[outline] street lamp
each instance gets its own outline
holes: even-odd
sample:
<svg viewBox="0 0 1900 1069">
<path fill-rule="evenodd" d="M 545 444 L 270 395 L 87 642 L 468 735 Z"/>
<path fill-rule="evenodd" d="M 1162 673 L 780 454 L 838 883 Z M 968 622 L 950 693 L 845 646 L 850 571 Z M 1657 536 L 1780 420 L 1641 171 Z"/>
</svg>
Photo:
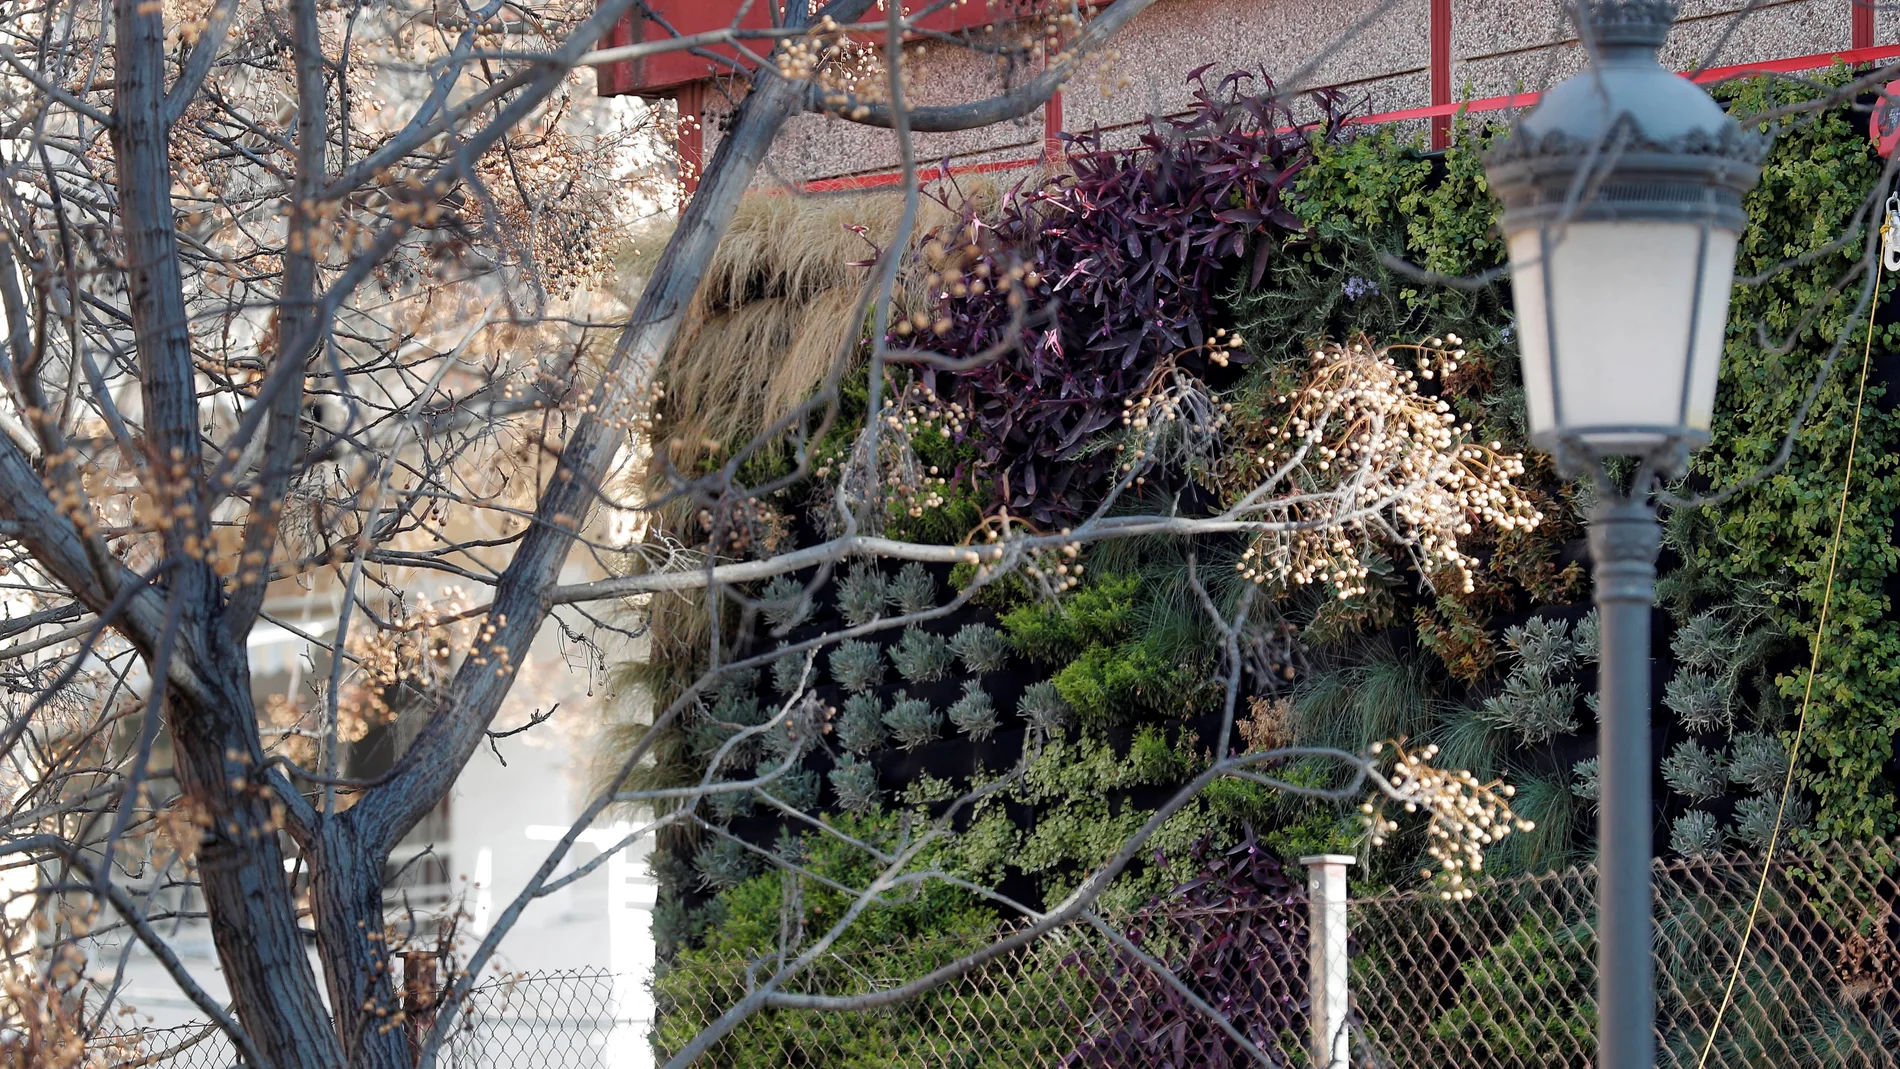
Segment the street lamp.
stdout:
<svg viewBox="0 0 1900 1069">
<path fill-rule="evenodd" d="M 1502 204 L 1532 442 L 1555 455 L 1564 473 L 1593 475 L 1602 493 L 1590 517 L 1590 544 L 1602 632 L 1600 661 L 1599 1064 L 1603 1069 L 1652 1069 L 1655 1055 L 1651 920 L 1650 616 L 1661 531 L 1649 493 L 1657 476 L 1677 472 L 1709 435 L 1737 243 L 1746 220 L 1740 202 L 1758 179 L 1766 140 L 1739 127 L 1701 88 L 1660 66 L 1656 57 L 1675 19 L 1676 4 L 1662 0 L 1586 0 L 1570 10 L 1594 64 L 1551 90 L 1486 159 L 1487 179 Z M 1643 462 L 1627 489 L 1614 485 L 1600 462 L 1607 455 L 1635 455 Z"/>
</svg>

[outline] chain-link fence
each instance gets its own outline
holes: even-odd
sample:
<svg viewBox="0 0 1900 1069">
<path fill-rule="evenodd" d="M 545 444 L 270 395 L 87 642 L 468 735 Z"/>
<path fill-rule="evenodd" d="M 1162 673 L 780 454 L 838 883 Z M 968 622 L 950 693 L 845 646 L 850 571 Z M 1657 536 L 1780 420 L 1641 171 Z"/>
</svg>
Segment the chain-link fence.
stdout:
<svg viewBox="0 0 1900 1069">
<path fill-rule="evenodd" d="M 1659 1066 L 1684 1069 L 1883 1069 L 1900 1065 L 1900 867 L 1891 848 L 1871 846 L 1821 848 L 1782 856 L 1764 870 L 1760 859 L 1735 856 L 1665 863 L 1656 868 L 1655 931 Z M 1349 907 L 1356 941 L 1350 981 L 1359 1024 L 1355 1053 L 1376 1066 L 1495 1066 L 1501 1069 L 1585 1069 L 1596 1061 L 1594 873 L 1575 871 L 1491 883 L 1470 900 L 1450 902 L 1412 895 L 1356 901 Z"/>
<path fill-rule="evenodd" d="M 650 1050 L 650 1023 L 621 1016 L 645 978 L 588 970 L 508 975 L 482 983 L 471 992 L 466 1011 L 457 1016 L 437 1063 L 445 1069 L 625 1069 L 645 1063 L 642 1056 Z M 100 1038 L 90 1045 L 91 1066 L 127 1069 L 150 1066 L 166 1069 L 231 1069 L 245 1064 L 230 1040 L 219 1028 L 193 1025 Z"/>
<path fill-rule="evenodd" d="M 1309 902 L 1296 891 L 1261 907 L 1142 915 L 1116 924 L 1126 943 L 1078 924 L 967 971 L 917 997 L 853 1012 L 765 1010 L 742 1023 L 695 1064 L 742 1069 L 804 1065 L 829 1069 L 1149 1069 L 1156 1066 L 1235 1067 L 1256 1065 L 1309 1066 Z M 1759 859 L 1736 856 L 1664 863 L 1656 869 L 1659 1064 L 1670 1069 L 1900 1069 L 1900 857 L 1883 845 L 1788 853 L 1764 870 Z M 1584 869 L 1489 882 L 1469 901 L 1407 893 L 1350 902 L 1352 1068 L 1584 1069 L 1595 1060 L 1594 876 Z M 627 979 L 600 973 L 545 974 L 489 982 L 478 990 L 444 1054 L 450 1069 L 635 1066 L 650 1052 L 661 1063 L 748 991 L 748 962 L 699 959 L 664 970 L 652 981 L 657 1013 L 653 1026 L 614 1018 L 614 1007 L 628 1005 Z M 992 937 L 886 943 L 824 957 L 790 989 L 852 996 L 883 992 L 964 957 Z M 237 1064 L 222 1035 L 199 1028 L 141 1034 L 112 1065 L 216 1069 Z M 1149 966 L 1164 962 L 1180 986 Z"/>
</svg>

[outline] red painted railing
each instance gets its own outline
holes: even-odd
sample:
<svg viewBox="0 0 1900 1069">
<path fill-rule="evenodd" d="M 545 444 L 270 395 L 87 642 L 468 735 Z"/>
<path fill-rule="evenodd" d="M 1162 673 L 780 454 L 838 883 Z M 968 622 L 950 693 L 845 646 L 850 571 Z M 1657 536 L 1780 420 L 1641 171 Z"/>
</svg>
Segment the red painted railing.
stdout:
<svg viewBox="0 0 1900 1069">
<path fill-rule="evenodd" d="M 1900 59 L 1900 44 L 1860 48 L 1709 68 L 1688 76 L 1697 83 L 1705 84 L 1762 73 L 1790 73 L 1829 67 L 1837 62 L 1852 66 Z M 1377 113 L 1347 120 L 1358 126 L 1422 120 L 1447 120 L 1460 113 L 1475 114 L 1533 106 L 1539 97 L 1536 93 L 1521 93 Z M 807 192 L 830 192 L 879 188 L 898 184 L 901 176 L 893 171 L 811 181 L 801 187 Z M 940 166 L 919 169 L 920 181 L 934 181 L 950 175 L 990 173 L 1025 167 L 1040 162 L 1040 157 L 993 161 L 952 166 L 946 171 Z"/>
</svg>

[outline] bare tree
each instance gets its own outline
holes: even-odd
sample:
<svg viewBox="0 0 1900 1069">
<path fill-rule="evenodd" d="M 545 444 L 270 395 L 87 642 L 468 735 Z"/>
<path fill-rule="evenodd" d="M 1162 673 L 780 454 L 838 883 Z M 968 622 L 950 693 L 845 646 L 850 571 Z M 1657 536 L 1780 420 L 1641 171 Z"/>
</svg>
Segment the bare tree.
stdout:
<svg viewBox="0 0 1900 1069">
<path fill-rule="evenodd" d="M 5 540 L 6 821 L 0 864 L 35 876 L 21 893 L 40 923 L 8 914 L 8 960 L 34 998 L 16 1012 L 44 1049 L 69 1049 L 103 1030 L 115 979 L 89 976 L 71 949 L 90 933 L 121 928 L 143 943 L 252 1064 L 290 1067 L 412 1066 L 386 934 L 386 861 L 488 739 L 531 644 L 559 610 L 574 633 L 616 629 L 600 605 L 689 590 L 713 617 L 709 670 L 648 722 L 613 776 L 453 975 L 421 1056 L 429 1064 L 473 984 L 525 907 L 601 864 L 555 875 L 583 830 L 616 805 L 659 812 L 622 842 L 698 821 L 708 798 L 753 790 L 824 834 L 843 834 L 771 794 L 825 730 L 803 678 L 767 722 L 733 728 L 698 783 L 630 790 L 626 777 L 723 676 L 829 647 L 952 612 L 988 584 L 1021 578 L 1059 594 L 1078 548 L 1104 539 L 1222 534 L 1248 539 L 1250 579 L 1354 587 L 1375 541 L 1417 554 L 1425 572 L 1455 578 L 1462 531 L 1539 522 L 1512 482 L 1518 461 L 1485 448 L 1421 394 L 1408 367 L 1460 359 L 1456 340 L 1415 353 L 1347 346 L 1327 350 L 1286 402 L 1286 433 L 1246 473 L 1227 472 L 1235 505 L 1202 516 L 1115 507 L 1154 464 L 1190 458 L 1225 431 L 1221 409 L 1193 377 L 1164 366 L 1130 406 L 1131 453 L 1099 508 L 1058 530 L 999 515 L 969 545 L 925 545 L 882 530 L 891 492 L 929 494 L 906 439 L 907 416 L 946 419 L 946 404 L 892 371 L 977 366 L 1003 350 L 954 357 L 898 341 L 923 203 L 911 134 L 976 128 L 1029 115 L 1151 1 L 1044 5 L 1022 38 L 942 40 L 1010 57 L 1026 72 L 983 100 L 912 107 L 903 49 L 923 11 L 873 13 L 870 0 L 772 4 L 773 24 L 591 51 L 634 2 L 351 6 L 116 1 L 109 10 L 53 0 L 9 14 L 0 46 L 4 227 L 0 232 L 0 310 L 6 325 L 0 427 L 0 534 Z M 860 339 L 854 330 L 818 390 L 729 457 L 634 498 L 617 468 L 646 441 L 659 373 L 729 222 L 788 121 L 808 111 L 891 130 L 904 178 L 898 222 L 862 277 L 852 321 L 868 323 L 871 418 L 840 458 L 826 542 L 780 553 L 735 548 L 730 536 L 761 497 L 814 471 Z M 1040 911 L 972 886 L 1027 922 L 959 961 L 872 996 L 797 994 L 789 986 L 859 915 L 896 889 L 957 877 L 915 863 L 961 810 L 1009 780 L 982 784 L 895 853 L 861 842 L 881 869 L 835 927 L 793 947 L 674 1061 L 684 1066 L 761 1008 L 861 1009 L 904 999 L 1077 919 L 1101 924 L 1094 902 L 1170 815 L 1221 776 L 1291 788 L 1265 770 L 1295 756 L 1337 760 L 1350 778 L 1326 797 L 1377 796 L 1429 810 L 1455 867 L 1513 824 L 1504 792 L 1409 752 L 1248 751 L 1230 746 L 1256 597 L 1220 605 L 1195 583 L 1223 644 L 1225 695 L 1215 759 L 1057 907 Z M 613 174 L 629 134 L 579 133 L 570 118 L 586 65 L 718 44 L 744 89 L 734 117 L 631 310 L 615 322 L 581 299 L 649 188 Z M 809 600 L 852 557 L 969 564 L 976 579 L 953 600 L 759 652 L 725 650 L 721 612 L 756 617 L 758 581 L 817 570 L 795 597 Z M 325 582 L 343 597 L 319 702 L 257 708 L 247 642 L 274 584 Z M 201 893 L 232 1004 L 218 1005 L 171 951 L 156 925 L 178 909 L 161 891 L 184 884 Z M 705 515 L 701 544 L 607 545 L 594 520 L 604 507 Z M 400 705 L 420 710 L 421 728 L 387 771 L 368 780 L 344 776 L 346 742 Z M 781 735 L 778 765 L 757 775 L 721 778 L 726 754 Z M 433 571 L 465 588 L 463 597 L 425 605 L 391 575 Z M 770 448 L 791 452 L 793 475 L 746 486 L 745 462 Z M 578 546 L 612 577 L 564 586 L 563 569 Z M 1297 91 L 1318 60 L 1281 81 Z"/>
</svg>

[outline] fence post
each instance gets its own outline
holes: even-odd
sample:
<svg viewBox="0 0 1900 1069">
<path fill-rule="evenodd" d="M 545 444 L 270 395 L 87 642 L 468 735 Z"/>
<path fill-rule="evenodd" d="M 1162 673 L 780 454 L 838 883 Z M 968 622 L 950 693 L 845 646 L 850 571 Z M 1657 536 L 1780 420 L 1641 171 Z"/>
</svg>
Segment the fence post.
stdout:
<svg viewBox="0 0 1900 1069">
<path fill-rule="evenodd" d="M 1347 1019 L 1349 1004 L 1348 917 L 1346 868 L 1357 860 L 1349 855 L 1324 854 L 1304 857 L 1299 861 L 1307 868 L 1310 918 L 1309 941 L 1310 963 L 1309 992 L 1313 1063 L 1320 1069 L 1348 1069 L 1350 1053 Z"/>
</svg>

